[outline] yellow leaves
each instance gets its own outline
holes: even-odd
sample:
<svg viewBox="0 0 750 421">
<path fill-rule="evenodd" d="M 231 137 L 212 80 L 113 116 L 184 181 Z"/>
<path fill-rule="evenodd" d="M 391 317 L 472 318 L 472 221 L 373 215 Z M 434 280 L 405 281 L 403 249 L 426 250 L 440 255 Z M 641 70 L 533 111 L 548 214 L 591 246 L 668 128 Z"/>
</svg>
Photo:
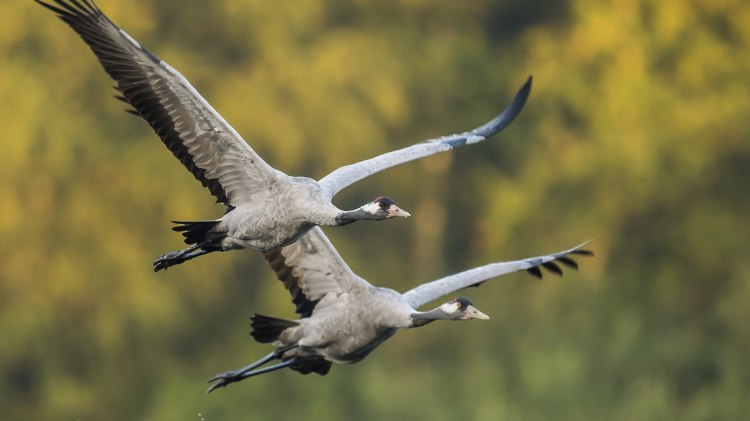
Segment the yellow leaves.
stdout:
<svg viewBox="0 0 750 421">
<path fill-rule="evenodd" d="M 281 40 L 287 37 L 319 28 L 325 10 L 323 2 L 317 0 L 311 1 L 297 0 L 282 2 L 267 2 L 260 0 L 245 1 L 241 0 L 230 0 L 222 3 L 222 7 L 232 16 L 242 17 L 244 22 L 256 22 L 261 34 L 269 40 L 273 38 Z M 266 46 L 271 47 L 274 43 L 270 43 Z"/>
<path fill-rule="evenodd" d="M 741 41 L 746 47 L 750 42 L 750 8 L 746 7 L 743 5 L 734 7 L 728 17 L 732 25 L 733 30 L 740 34 L 741 34 Z"/>
<path fill-rule="evenodd" d="M 583 25 L 577 26 L 573 31 L 571 37 L 571 52 L 577 59 L 582 60 L 590 59 L 599 54 L 612 51 L 619 43 L 622 38 L 622 27 L 618 25 L 606 20 L 605 17 L 595 13 L 585 14 Z"/>
<path fill-rule="evenodd" d="M 423 168 L 432 176 L 441 175 L 446 173 L 451 167 L 453 159 L 453 154 L 447 153 L 443 153 L 424 158 L 419 161 Z"/>
<path fill-rule="evenodd" d="M 304 159 L 312 156 L 321 160 L 321 169 L 331 170 L 340 165 L 367 157 L 368 151 L 377 151 L 384 138 L 384 130 L 378 123 L 396 124 L 409 117 L 401 80 L 401 66 L 389 56 L 388 47 L 377 39 L 341 30 L 328 32 L 308 42 L 305 46 L 294 46 L 264 53 L 265 58 L 248 72 L 232 74 L 217 102 L 222 104 L 228 119 L 251 143 L 270 152 L 263 157 L 273 165 L 292 174 Z M 328 145 L 340 145 L 345 143 L 351 146 L 334 152 Z M 247 109 L 253 111 L 233 114 L 236 109 Z"/>
<path fill-rule="evenodd" d="M 692 42 L 678 64 L 678 82 L 689 86 L 706 87 L 714 83 L 728 73 L 735 73 L 738 63 L 734 55 L 736 51 L 730 46 L 722 44 L 711 32 L 697 32 L 692 35 Z"/>
<path fill-rule="evenodd" d="M 333 31 L 323 39 L 311 53 L 311 61 L 308 70 L 330 83 L 330 89 L 349 89 L 356 99 L 364 99 L 371 104 L 379 117 L 384 117 L 387 123 L 399 123 L 405 119 L 407 110 L 402 86 L 402 67 L 391 54 L 390 49 L 383 41 L 371 36 L 365 36 L 349 31 Z"/>
<path fill-rule="evenodd" d="M 652 37 L 657 44 L 670 44 L 679 41 L 679 38 L 689 34 L 691 28 L 695 28 L 695 7 L 688 2 L 672 1 L 666 2 L 650 2 L 649 7 L 651 22 Z"/>
<path fill-rule="evenodd" d="M 156 22 L 155 19 L 158 15 L 155 12 L 156 9 L 151 2 L 141 2 L 135 3 L 125 0 L 114 1 L 110 0 L 102 1 L 95 1 L 98 7 L 114 22 L 121 28 L 137 39 L 144 39 L 142 34 L 151 33 L 159 26 L 163 26 L 164 22 Z"/>
<path fill-rule="evenodd" d="M 12 45 L 22 40 L 28 34 L 30 27 L 26 24 L 27 20 L 27 16 L 31 15 L 31 8 L 21 7 L 10 7 L 0 15 L 0 45 Z"/>
<path fill-rule="evenodd" d="M 3 137 L 8 140 L 3 143 L 5 157 L 7 164 L 0 170 L 0 174 L 6 171 L 13 173 L 17 170 L 20 164 L 28 160 L 33 146 L 33 140 L 40 132 L 36 125 L 27 123 L 41 121 L 44 117 L 45 93 L 25 71 L 13 64 L 8 64 L 0 74 L 0 116 L 11 116 L 17 113 L 29 116 L 25 119 L 3 118 Z M 16 94 L 20 87 L 25 95 Z"/>
<path fill-rule="evenodd" d="M 729 326 L 735 339 L 713 332 L 710 344 L 736 350 L 746 312 L 739 310 L 748 293 L 742 282 L 748 269 L 741 259 L 748 223 L 744 190 L 748 110 L 750 106 L 750 9 L 740 0 L 703 2 L 615 0 L 573 1 L 570 15 L 518 25 L 517 41 L 502 39 L 508 28 L 495 28 L 497 6 L 488 3 L 409 0 L 394 3 L 366 0 L 353 2 L 230 0 L 211 2 L 98 1 L 115 22 L 183 73 L 270 164 L 291 174 L 323 175 L 332 169 L 486 117 L 495 109 L 494 93 L 514 89 L 502 83 L 528 71 L 536 77 L 531 99 L 517 121 L 490 141 L 385 172 L 346 192 L 355 198 L 387 193 L 415 215 L 410 220 L 327 230 L 353 269 L 376 283 L 405 290 L 419 282 L 492 261 L 551 251 L 593 237 L 597 258 L 580 260 L 581 271 L 561 281 L 494 283 L 463 292 L 485 308 L 498 328 L 445 326 L 404 333 L 360 366 L 338 367 L 326 378 L 279 373 L 236 388 L 251 392 L 267 419 L 303 414 L 296 404 L 275 405 L 279 389 L 302 396 L 310 389 L 324 399 L 302 415 L 319 419 L 334 398 L 352 405 L 339 411 L 351 418 L 359 412 L 383 419 L 381 410 L 353 390 L 364 383 L 373 396 L 389 388 L 383 369 L 396 365 L 436 383 L 451 381 L 477 361 L 490 376 L 476 376 L 460 385 L 476 389 L 460 398 L 438 389 L 419 410 L 435 418 L 460 418 L 460 411 L 481 406 L 481 415 L 507 410 L 517 418 L 581 419 L 614 410 L 642 416 L 644 407 L 659 409 L 666 419 L 678 418 L 685 403 L 673 397 L 674 385 L 639 368 L 638 350 L 652 358 L 654 343 L 663 343 L 670 311 L 681 310 L 681 297 L 699 297 L 682 311 L 686 316 L 674 331 L 703 334 L 696 324 Z M 141 121 L 121 113 L 105 74 L 73 32 L 29 0 L 0 15 L 2 155 L 0 194 L 0 326 L 7 344 L 0 351 L 3 362 L 27 359 L 42 368 L 28 398 L 12 404 L 64 417 L 108 418 L 110 402 L 120 405 L 115 418 L 141 419 L 158 405 L 161 418 L 186 419 L 206 402 L 230 420 L 247 411 L 246 398 L 185 403 L 183 391 L 201 393 L 193 383 L 234 362 L 217 362 L 214 350 L 231 348 L 233 355 L 260 355 L 268 350 L 246 338 L 246 316 L 255 311 L 289 317 L 292 312 L 288 297 L 256 252 L 217 253 L 160 273 L 151 273 L 150 262 L 160 253 L 183 245 L 168 220 L 217 217 L 223 212 Z M 445 334 L 467 344 L 480 336 L 484 346 L 456 348 L 467 358 L 439 349 Z M 391 408 L 415 408 L 396 393 L 383 393 Z M 713 320 L 711 306 L 723 301 L 719 322 Z M 738 352 L 725 366 L 731 371 L 746 353 Z M 690 364 L 662 377 L 690 374 Z M 590 396 L 584 413 L 574 396 Z M 129 405 L 121 390 L 130 390 L 138 405 Z M 451 370 L 433 370 L 439 361 L 450 361 Z M 717 403 L 692 394 L 708 408 Z M 548 353 L 548 346 L 559 344 L 561 351 Z M 567 326 L 554 324 L 572 314 Z M 522 397 L 537 396 L 533 406 Z"/>
</svg>

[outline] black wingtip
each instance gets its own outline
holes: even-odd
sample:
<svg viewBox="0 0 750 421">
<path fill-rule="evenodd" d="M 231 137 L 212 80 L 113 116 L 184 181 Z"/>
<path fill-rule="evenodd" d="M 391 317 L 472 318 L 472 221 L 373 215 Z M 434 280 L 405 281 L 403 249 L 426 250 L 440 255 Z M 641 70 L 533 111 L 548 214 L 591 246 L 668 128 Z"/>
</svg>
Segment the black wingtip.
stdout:
<svg viewBox="0 0 750 421">
<path fill-rule="evenodd" d="M 556 264 L 555 265 L 554 261 L 549 261 L 551 262 L 546 262 L 542 264 L 543 267 L 553 273 L 561 277 L 563 276 L 563 272 L 561 268 Z"/>
<path fill-rule="evenodd" d="M 543 277 L 542 273 L 538 266 L 535 266 L 525 270 L 529 273 L 538 279 L 542 279 Z"/>
<path fill-rule="evenodd" d="M 513 119 L 519 113 L 527 101 L 531 91 L 533 83 L 533 75 L 529 75 L 526 81 L 519 90 L 515 97 L 511 106 L 514 109 L 518 109 L 512 117 Z"/>
<path fill-rule="evenodd" d="M 141 115 L 138 111 L 133 108 L 128 108 L 124 109 L 125 112 L 133 115 L 139 117 L 141 117 Z M 114 95 L 114 98 L 120 101 L 129 105 L 131 104 L 128 101 L 124 96 L 120 95 Z"/>
<path fill-rule="evenodd" d="M 523 101 L 522 105 L 524 105 L 530 94 L 533 83 L 533 75 L 529 75 L 527 79 L 519 90 L 514 99 L 514 102 L 519 99 Z"/>
<path fill-rule="evenodd" d="M 586 249 L 581 249 L 570 252 L 570 254 L 574 254 L 578 255 L 585 256 L 593 257 L 594 255 L 593 251 Z"/>
<path fill-rule="evenodd" d="M 577 263 L 572 259 L 566 256 L 561 256 L 556 259 L 556 262 L 558 262 L 562 264 L 571 269 L 578 270 L 579 267 Z"/>
<path fill-rule="evenodd" d="M 35 2 L 59 15 L 57 16 L 71 18 L 76 16 L 85 15 L 89 15 L 96 12 L 98 9 L 92 1 L 88 0 L 78 1 L 80 0 L 70 0 L 66 1 L 60 0 L 53 0 L 57 6 L 38 0 L 34 0 Z"/>
<path fill-rule="evenodd" d="M 69 15 L 69 13 L 59 8 L 52 5 L 39 0 L 33 0 L 37 3 L 43 7 L 55 13 L 59 16 L 62 16 Z"/>
<path fill-rule="evenodd" d="M 536 278 L 542 279 L 544 274 L 542 268 L 558 276 L 563 276 L 563 269 L 560 265 L 570 269 L 578 270 L 578 263 L 572 258 L 576 256 L 587 257 L 593 256 L 593 252 L 587 249 L 582 249 L 592 241 L 587 241 L 567 251 L 552 255 L 552 259 L 545 262 L 540 258 L 531 258 L 526 261 L 533 266 L 525 270 Z"/>
<path fill-rule="evenodd" d="M 501 131 L 511 123 L 516 118 L 523 108 L 530 94 L 534 77 L 530 75 L 526 81 L 519 90 L 511 103 L 507 106 L 503 112 L 484 125 L 469 132 L 470 134 L 487 138 Z"/>
</svg>

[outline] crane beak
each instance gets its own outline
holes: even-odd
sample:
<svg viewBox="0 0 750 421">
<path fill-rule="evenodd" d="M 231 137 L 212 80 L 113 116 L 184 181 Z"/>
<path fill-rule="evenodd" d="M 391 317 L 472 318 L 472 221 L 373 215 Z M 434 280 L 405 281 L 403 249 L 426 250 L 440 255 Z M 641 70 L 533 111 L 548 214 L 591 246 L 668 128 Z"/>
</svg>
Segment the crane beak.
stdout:
<svg viewBox="0 0 750 421">
<path fill-rule="evenodd" d="M 396 217 L 400 217 L 407 218 L 411 216 L 411 214 L 401 209 L 395 205 L 391 205 L 388 210 L 388 217 L 391 218 Z"/>
<path fill-rule="evenodd" d="M 474 307 L 470 305 L 466 308 L 464 319 L 468 320 L 469 319 L 479 319 L 486 320 L 491 318 L 487 315 L 483 313 Z"/>
</svg>

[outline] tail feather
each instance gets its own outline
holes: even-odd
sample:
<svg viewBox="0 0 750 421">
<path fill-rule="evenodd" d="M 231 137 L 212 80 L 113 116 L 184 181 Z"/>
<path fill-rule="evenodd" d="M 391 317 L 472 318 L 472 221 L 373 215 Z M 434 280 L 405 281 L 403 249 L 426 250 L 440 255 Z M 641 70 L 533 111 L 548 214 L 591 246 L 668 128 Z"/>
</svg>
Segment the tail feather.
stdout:
<svg viewBox="0 0 750 421">
<path fill-rule="evenodd" d="M 283 331 L 289 328 L 300 325 L 297 322 L 288 320 L 270 317 L 258 314 L 254 314 L 251 318 L 251 324 L 252 330 L 250 334 L 258 343 L 271 343 L 279 339 L 279 337 Z"/>
<path fill-rule="evenodd" d="M 203 244 L 212 242 L 223 236 L 221 233 L 211 233 L 211 238 L 209 238 L 209 231 L 217 225 L 221 220 L 210 220 L 208 221 L 171 221 L 178 225 L 172 228 L 172 231 L 181 232 L 185 240 L 184 240 L 186 244 Z"/>
</svg>

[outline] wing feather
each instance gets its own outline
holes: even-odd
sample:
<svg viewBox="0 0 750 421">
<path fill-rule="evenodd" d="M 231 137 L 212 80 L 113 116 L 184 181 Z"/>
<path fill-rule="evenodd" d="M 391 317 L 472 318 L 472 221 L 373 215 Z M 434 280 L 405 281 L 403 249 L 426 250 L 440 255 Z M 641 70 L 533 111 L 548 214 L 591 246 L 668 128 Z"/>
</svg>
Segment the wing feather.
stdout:
<svg viewBox="0 0 750 421">
<path fill-rule="evenodd" d="M 236 206 L 250 201 L 255 193 L 260 190 L 270 178 L 277 177 L 280 173 L 265 163 L 239 135 L 208 103 L 181 74 L 159 58 L 118 27 L 90 0 L 53 0 L 54 4 L 36 0 L 39 4 L 54 12 L 82 37 L 97 57 L 104 69 L 116 83 L 116 88 L 121 94 L 122 99 L 131 105 L 139 115 L 145 119 L 174 155 L 210 192 L 218 201 L 228 206 Z"/>
<path fill-rule="evenodd" d="M 332 197 L 337 193 L 348 186 L 371 175 L 391 167 L 438 153 L 448 151 L 469 144 L 480 142 L 499 132 L 509 125 L 520 112 L 524 105 L 530 92 L 532 83 L 531 75 L 516 95 L 514 99 L 503 112 L 485 124 L 470 131 L 425 141 L 402 149 L 386 153 L 370 159 L 339 168 L 319 180 L 320 184 Z"/>
<path fill-rule="evenodd" d="M 514 261 L 489 264 L 423 284 L 406 292 L 403 296 L 412 307 L 417 308 L 437 298 L 471 286 L 476 286 L 490 279 L 511 273 L 525 270 L 537 277 L 542 278 L 540 266 L 558 275 L 562 275 L 562 269 L 553 262 L 559 261 L 568 266 L 578 268 L 571 258 L 572 255 L 590 256 L 594 254 L 590 251 L 582 249 L 590 242 L 585 242 L 575 247 L 561 252 Z"/>
<path fill-rule="evenodd" d="M 343 260 L 322 230 L 316 226 L 295 243 L 285 247 L 264 252 L 265 257 L 285 287 L 289 291 L 297 312 L 302 317 L 309 317 L 318 301 L 329 293 L 338 294 L 359 287 L 370 287 L 369 283 L 356 275 Z"/>
</svg>

